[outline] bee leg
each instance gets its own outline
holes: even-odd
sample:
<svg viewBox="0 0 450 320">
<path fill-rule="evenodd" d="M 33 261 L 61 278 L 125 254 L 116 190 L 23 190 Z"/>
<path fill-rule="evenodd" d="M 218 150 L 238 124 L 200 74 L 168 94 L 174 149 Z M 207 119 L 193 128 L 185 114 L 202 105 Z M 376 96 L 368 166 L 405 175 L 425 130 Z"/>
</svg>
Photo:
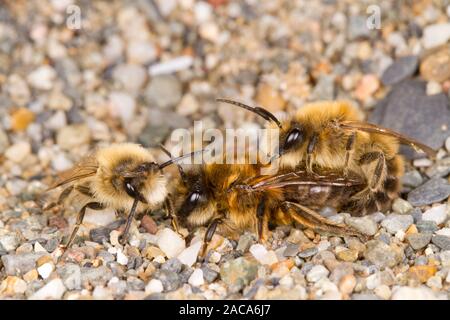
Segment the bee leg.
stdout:
<svg viewBox="0 0 450 320">
<path fill-rule="evenodd" d="M 257 207 L 257 213 L 256 211 L 257 219 L 257 232 L 258 240 L 261 244 L 267 240 L 267 234 L 268 224 L 266 212 L 266 197 L 264 196 L 259 203 Z"/>
<path fill-rule="evenodd" d="M 128 235 L 132 220 L 133 220 L 136 213 L 136 209 L 139 201 L 138 199 L 134 199 L 134 201 L 126 222 L 125 228 L 120 238 L 120 243 L 123 245 L 125 245 L 128 239 Z"/>
<path fill-rule="evenodd" d="M 335 235 L 340 236 L 344 236 L 353 235 L 365 240 L 368 238 L 352 228 L 347 226 L 343 224 L 338 224 L 327 219 L 323 217 L 318 213 L 311 209 L 300 204 L 286 201 L 283 205 L 282 209 L 289 214 L 292 219 L 296 222 L 304 226 L 312 229 L 316 232 Z"/>
<path fill-rule="evenodd" d="M 61 245 L 60 247 L 64 250 L 70 247 L 79 229 L 79 228 L 83 221 L 85 214 L 86 209 L 89 208 L 95 210 L 100 210 L 104 209 L 104 205 L 98 202 L 90 202 L 88 203 L 82 207 L 77 216 L 77 218 L 76 223 L 68 241 L 66 245 Z"/>
<path fill-rule="evenodd" d="M 385 157 L 383 152 L 377 151 L 374 151 L 363 154 L 360 159 L 359 162 L 361 166 L 365 167 L 370 166 L 364 171 L 366 172 L 367 186 L 365 189 L 358 193 L 353 197 L 360 198 L 366 196 L 371 193 L 377 192 L 382 186 L 386 178 L 387 172 L 387 167 Z M 375 164 L 373 169 L 370 168 L 371 165 L 372 167 L 374 162 Z"/>
<path fill-rule="evenodd" d="M 172 225 L 175 231 L 175 232 L 179 233 L 179 229 L 178 225 L 177 218 L 173 209 L 173 203 L 171 199 L 170 198 L 170 194 L 169 197 L 167 197 L 164 203 L 165 210 L 169 216 L 170 216 Z"/>
<path fill-rule="evenodd" d="M 306 169 L 308 173 L 310 173 L 314 174 L 313 169 L 312 170 L 313 165 L 312 156 L 318 141 L 319 136 L 318 135 L 317 133 L 314 133 L 309 141 L 307 148 L 306 163 Z"/>
<path fill-rule="evenodd" d="M 349 169 L 349 165 L 350 159 L 354 151 L 354 146 L 356 138 L 356 133 L 357 132 L 353 131 L 348 138 L 346 145 L 345 161 L 344 168 L 344 175 L 347 176 L 348 176 Z"/>
<path fill-rule="evenodd" d="M 201 257 L 205 257 L 207 248 L 212 238 L 216 231 L 218 225 L 221 223 L 221 219 L 214 219 L 209 225 L 205 234 L 203 244 L 200 255 Z"/>
<path fill-rule="evenodd" d="M 124 218 L 126 217 L 125 214 L 124 210 L 120 209 L 116 210 L 115 209 L 115 214 L 116 218 Z"/>
<path fill-rule="evenodd" d="M 70 194 L 73 191 L 74 187 L 75 186 L 71 185 L 63 190 L 59 196 L 57 201 L 56 202 L 52 202 L 47 205 L 42 209 L 45 210 L 49 210 L 53 208 L 58 205 L 61 205 L 64 201 Z"/>
</svg>

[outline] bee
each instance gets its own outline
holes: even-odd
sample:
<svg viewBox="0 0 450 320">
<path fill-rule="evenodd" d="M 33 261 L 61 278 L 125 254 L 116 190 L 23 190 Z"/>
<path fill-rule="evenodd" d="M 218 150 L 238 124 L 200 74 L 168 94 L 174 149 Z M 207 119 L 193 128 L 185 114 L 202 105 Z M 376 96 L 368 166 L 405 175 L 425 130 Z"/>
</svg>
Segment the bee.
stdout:
<svg viewBox="0 0 450 320">
<path fill-rule="evenodd" d="M 62 173 L 57 180 L 48 190 L 54 189 L 61 186 L 67 186 L 60 194 L 56 204 L 61 204 L 70 196 L 78 196 L 77 201 L 83 204 L 77 216 L 76 223 L 66 245 L 61 246 L 62 250 L 70 247 L 84 218 L 86 209 L 100 210 L 111 207 L 117 211 L 129 211 L 125 227 L 120 240 L 122 244 L 126 243 L 130 226 L 136 212 L 144 212 L 151 211 L 163 205 L 172 214 L 170 201 L 168 197 L 168 182 L 166 176 L 161 172 L 164 168 L 192 154 L 185 155 L 165 162 L 161 164 L 156 163 L 152 153 L 138 144 L 128 143 L 120 143 L 99 149 L 82 160 L 72 168 Z M 55 205 L 51 204 L 47 209 Z"/>
<path fill-rule="evenodd" d="M 233 238 L 237 237 L 247 230 L 255 233 L 260 242 L 267 241 L 269 232 L 269 224 L 273 225 L 290 224 L 296 222 L 317 232 L 341 236 L 348 235 L 353 235 L 364 238 L 360 233 L 345 225 L 335 223 L 323 217 L 312 208 L 319 208 L 327 205 L 338 207 L 352 195 L 363 188 L 363 181 L 330 173 L 322 175 L 309 175 L 306 171 L 288 172 L 283 174 L 267 175 L 260 175 L 261 164 L 231 164 L 211 163 L 191 167 L 185 171 L 181 168 L 181 178 L 175 188 L 176 197 L 173 201 L 177 223 L 191 230 L 203 226 L 207 227 L 202 253 L 203 256 L 208 245 L 216 231 L 223 235 Z M 303 195 L 293 201 L 289 201 L 289 193 Z"/>
<path fill-rule="evenodd" d="M 422 151 L 432 158 L 436 157 L 436 151 L 414 139 L 380 126 L 363 121 L 362 113 L 350 104 L 344 101 L 324 101 L 307 104 L 286 120 L 281 122 L 270 112 L 260 107 L 252 107 L 239 102 L 226 99 L 217 99 L 217 101 L 231 104 L 253 112 L 270 122 L 271 126 L 279 129 L 279 152 L 276 157 L 277 164 L 281 170 L 293 171 L 304 168 L 308 173 L 321 175 L 323 171 L 331 170 L 344 176 L 356 175 L 365 181 L 365 188 L 348 199 L 342 209 L 356 216 L 360 216 L 378 211 L 384 211 L 388 210 L 393 199 L 397 196 L 401 186 L 401 177 L 404 172 L 404 159 L 399 153 L 399 143 L 408 144 L 418 151 Z"/>
</svg>

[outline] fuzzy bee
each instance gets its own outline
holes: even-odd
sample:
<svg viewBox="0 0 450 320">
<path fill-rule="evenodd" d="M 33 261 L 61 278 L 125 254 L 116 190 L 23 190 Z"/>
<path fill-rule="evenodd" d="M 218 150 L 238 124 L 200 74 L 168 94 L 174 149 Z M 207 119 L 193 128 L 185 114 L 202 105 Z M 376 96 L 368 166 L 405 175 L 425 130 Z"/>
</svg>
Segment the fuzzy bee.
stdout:
<svg viewBox="0 0 450 320">
<path fill-rule="evenodd" d="M 82 205 L 77 217 L 75 226 L 66 245 L 62 246 L 63 249 L 70 247 L 83 220 L 87 208 L 95 210 L 100 210 L 111 207 L 117 211 L 125 211 L 129 212 L 125 227 L 121 237 L 121 242 L 126 243 L 129 229 L 136 212 L 144 212 L 151 211 L 164 205 L 169 212 L 171 207 L 167 189 L 168 181 L 161 171 L 166 167 L 181 159 L 193 155 L 189 154 L 160 164 L 156 163 L 154 157 L 151 152 L 139 145 L 130 143 L 121 143 L 102 148 L 81 160 L 77 165 L 61 174 L 58 179 L 48 190 L 62 186 L 66 186 L 58 198 L 57 204 L 61 204 L 70 197 Z"/>
<path fill-rule="evenodd" d="M 186 227 L 190 230 L 203 226 L 207 227 L 204 240 L 204 251 L 216 231 L 231 238 L 237 238 L 246 230 L 256 233 L 260 241 L 264 241 L 268 239 L 269 225 L 278 225 L 291 224 L 295 222 L 321 233 L 343 236 L 347 235 L 364 236 L 348 226 L 341 224 L 337 224 L 323 217 L 312 209 L 327 206 L 339 207 L 343 203 L 353 194 L 361 190 L 364 186 L 364 182 L 350 177 L 346 178 L 331 172 L 320 176 L 309 174 L 305 171 L 291 172 L 266 176 L 260 174 L 261 164 L 226 164 L 212 163 L 194 166 L 185 171 L 180 167 L 181 178 L 175 189 L 174 209 L 176 218 L 179 224 Z M 290 192 L 302 195 L 293 201 L 289 201 Z"/>
<path fill-rule="evenodd" d="M 404 158 L 399 154 L 399 143 L 407 144 L 418 150 L 422 150 L 430 157 L 435 157 L 436 153 L 433 149 L 415 140 L 383 127 L 365 122 L 361 113 L 347 102 L 341 102 L 326 101 L 307 104 L 286 120 L 281 122 L 270 112 L 260 107 L 253 107 L 234 101 L 226 99 L 217 99 L 218 101 L 231 104 L 253 112 L 270 122 L 272 126 L 280 129 L 279 142 L 278 166 L 285 171 L 295 171 L 303 168 L 310 174 L 320 175 L 329 170 L 340 173 L 344 176 L 355 175 L 360 177 L 365 183 L 366 187 L 349 198 L 343 209 L 353 215 L 363 215 L 378 211 L 384 211 L 388 209 L 393 199 L 397 196 L 401 186 L 400 179 L 404 172 Z"/>
</svg>

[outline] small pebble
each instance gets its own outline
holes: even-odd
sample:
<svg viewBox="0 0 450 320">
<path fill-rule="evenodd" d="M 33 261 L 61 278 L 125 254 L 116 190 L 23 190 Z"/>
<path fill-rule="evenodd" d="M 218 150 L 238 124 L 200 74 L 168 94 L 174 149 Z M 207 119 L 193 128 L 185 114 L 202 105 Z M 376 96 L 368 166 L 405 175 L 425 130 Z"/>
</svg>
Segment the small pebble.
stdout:
<svg viewBox="0 0 450 320">
<path fill-rule="evenodd" d="M 168 258 L 172 258 L 178 256 L 185 248 L 185 241 L 175 232 L 170 229 L 166 228 L 157 233 L 158 238 L 157 242 L 158 246 L 165 254 Z"/>
<path fill-rule="evenodd" d="M 189 278 L 188 283 L 195 287 L 196 287 L 200 286 L 204 284 L 203 272 L 202 269 L 195 269 L 194 271 Z"/>
<path fill-rule="evenodd" d="M 145 288 L 145 293 L 149 295 L 153 293 L 159 293 L 164 291 L 163 286 L 161 281 L 157 279 L 151 279 Z"/>
<path fill-rule="evenodd" d="M 28 298 L 31 300 L 36 300 L 57 299 L 61 299 L 66 289 L 61 279 L 57 278 L 52 280 L 45 285 L 40 289 L 34 293 Z"/>
<path fill-rule="evenodd" d="M 422 216 L 422 220 L 426 221 L 430 221 L 434 222 L 438 225 L 439 225 L 445 222 L 447 218 L 448 213 L 448 209 L 446 204 L 442 204 L 442 205 L 435 206 L 428 210 L 424 212 Z"/>
</svg>

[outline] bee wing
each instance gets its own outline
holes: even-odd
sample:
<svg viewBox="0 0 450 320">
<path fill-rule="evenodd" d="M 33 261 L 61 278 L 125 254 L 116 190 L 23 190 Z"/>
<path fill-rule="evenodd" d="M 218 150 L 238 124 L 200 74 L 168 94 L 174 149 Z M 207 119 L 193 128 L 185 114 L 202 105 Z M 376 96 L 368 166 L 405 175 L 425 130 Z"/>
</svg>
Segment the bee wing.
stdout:
<svg viewBox="0 0 450 320">
<path fill-rule="evenodd" d="M 338 186 L 347 187 L 364 184 L 364 181 L 356 177 L 344 177 L 340 175 L 329 173 L 323 175 L 313 174 L 308 174 L 304 171 L 297 171 L 279 175 L 259 177 L 248 183 L 248 185 L 252 190 L 261 191 L 271 189 L 281 189 L 290 186 Z"/>
<path fill-rule="evenodd" d="M 426 153 L 430 158 L 436 158 L 436 151 L 430 147 L 410 137 L 401 134 L 392 130 L 373 124 L 365 122 L 359 121 L 339 121 L 339 126 L 344 129 L 355 130 L 359 130 L 367 132 L 388 135 L 397 138 L 401 143 L 410 145 L 412 147 L 417 151 L 422 151 Z"/>
<path fill-rule="evenodd" d="M 46 190 L 51 190 L 60 186 L 82 179 L 92 176 L 96 174 L 98 168 L 98 164 L 95 158 L 95 155 L 90 155 L 82 160 L 72 168 L 62 172 L 59 174 L 58 179 Z"/>
</svg>

